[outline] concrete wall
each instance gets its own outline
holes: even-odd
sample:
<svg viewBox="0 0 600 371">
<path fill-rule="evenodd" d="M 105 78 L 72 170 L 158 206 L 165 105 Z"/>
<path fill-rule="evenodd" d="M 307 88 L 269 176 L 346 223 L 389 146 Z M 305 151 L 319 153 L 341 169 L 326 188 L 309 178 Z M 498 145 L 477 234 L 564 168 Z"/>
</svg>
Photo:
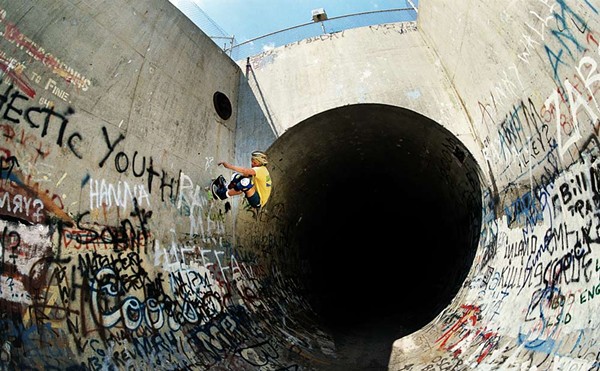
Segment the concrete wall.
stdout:
<svg viewBox="0 0 600 371">
<path fill-rule="evenodd" d="M 426 328 L 397 342 L 390 365 L 394 370 L 412 363 L 464 368 L 489 369 L 554 370 L 561 369 L 586 370 L 599 368 L 598 335 L 598 219 L 598 139 L 598 34 L 600 5 L 596 2 L 558 1 L 491 2 L 487 1 L 424 1 L 420 6 L 420 30 L 437 55 L 462 101 L 485 158 L 484 168 L 489 168 L 491 182 L 487 185 L 480 244 L 470 275 L 451 306 Z"/>
<path fill-rule="evenodd" d="M 251 137 L 258 129 L 273 133 L 277 138 L 294 125 L 323 111 L 351 104 L 372 103 L 387 104 L 406 108 L 431 118 L 445 127 L 460 139 L 475 156 L 479 152 L 469 125 L 462 125 L 467 120 L 444 70 L 430 48 L 425 45 L 415 23 L 398 23 L 348 30 L 308 39 L 263 53 L 250 59 L 250 68 L 246 68 L 246 61 L 238 62 L 245 74 L 240 85 L 240 104 L 237 147 L 243 152 L 248 151 L 255 143 L 244 146 L 242 138 Z M 257 110 L 262 113 L 263 122 L 257 120 Z M 259 137 L 271 139 L 264 134 Z M 266 147 L 273 142 L 261 144 Z"/>
<path fill-rule="evenodd" d="M 256 368 L 257 363 L 267 362 L 262 350 L 271 351 L 270 336 L 248 316 L 260 297 L 252 291 L 259 274 L 241 258 L 233 258 L 231 213 L 224 213 L 223 204 L 214 202 L 205 188 L 220 171 L 215 162 L 233 159 L 240 68 L 166 0 L 73 1 L 67 0 L 1 0 L 0 5 L 1 133 L 2 180 L 0 194 L 1 263 L 0 268 L 0 368 L 4 370 L 25 369 L 198 369 L 223 364 L 230 369 Z M 213 93 L 222 91 L 231 101 L 233 113 L 229 120 L 219 117 L 213 104 Z"/>
</svg>

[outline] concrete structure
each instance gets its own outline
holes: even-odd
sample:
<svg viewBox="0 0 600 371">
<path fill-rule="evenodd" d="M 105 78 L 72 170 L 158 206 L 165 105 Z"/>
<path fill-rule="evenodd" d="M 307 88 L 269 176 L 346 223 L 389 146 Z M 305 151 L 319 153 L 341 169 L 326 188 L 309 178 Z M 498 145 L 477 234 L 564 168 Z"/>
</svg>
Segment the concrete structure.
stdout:
<svg viewBox="0 0 600 371">
<path fill-rule="evenodd" d="M 417 22 L 366 27 L 302 41 L 235 63 L 166 0 L 145 0 L 98 2 L 63 0 L 0 0 L 0 45 L 2 137 L 0 316 L 0 363 L 3 369 L 328 370 L 466 370 L 470 369 L 569 370 L 598 369 L 599 224 L 598 107 L 599 5 L 592 1 L 547 1 L 503 2 L 422 0 Z M 252 149 L 268 150 L 274 185 L 272 197 L 256 220 L 245 211 L 241 198 L 225 203 L 212 200 L 206 188 L 212 178 L 226 171 L 215 164 L 221 159 L 245 165 Z"/>
</svg>

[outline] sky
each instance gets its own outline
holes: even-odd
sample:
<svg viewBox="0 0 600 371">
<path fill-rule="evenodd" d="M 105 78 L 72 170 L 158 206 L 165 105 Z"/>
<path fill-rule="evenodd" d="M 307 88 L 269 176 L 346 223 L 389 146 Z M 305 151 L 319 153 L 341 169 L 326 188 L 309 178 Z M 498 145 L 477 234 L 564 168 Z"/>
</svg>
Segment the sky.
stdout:
<svg viewBox="0 0 600 371">
<path fill-rule="evenodd" d="M 362 12 L 410 7 L 411 0 L 188 0 L 196 3 L 209 18 L 222 30 L 229 36 L 233 36 L 238 43 L 242 42 L 277 31 L 306 23 L 312 22 L 312 10 L 323 8 L 329 18 Z M 418 0 L 412 0 L 412 3 L 418 6 Z M 176 5 L 178 0 L 170 0 Z"/>
</svg>

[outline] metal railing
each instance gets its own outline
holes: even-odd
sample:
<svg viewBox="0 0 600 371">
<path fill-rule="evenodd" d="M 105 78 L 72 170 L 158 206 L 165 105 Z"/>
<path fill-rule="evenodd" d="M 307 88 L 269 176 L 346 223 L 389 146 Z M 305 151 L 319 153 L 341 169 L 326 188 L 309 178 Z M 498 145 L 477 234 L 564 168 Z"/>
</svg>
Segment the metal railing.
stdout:
<svg viewBox="0 0 600 371">
<path fill-rule="evenodd" d="M 404 2 L 405 7 L 393 9 L 365 12 L 335 17 L 299 25 L 274 32 L 239 43 L 236 43 L 235 37 L 228 34 L 202 10 L 194 0 L 168 0 L 181 11 L 197 26 L 229 55 L 235 62 L 274 48 L 325 34 L 332 34 L 354 28 L 390 23 L 417 21 L 418 11 L 418 0 L 398 0 L 399 4 Z"/>
<path fill-rule="evenodd" d="M 218 45 L 223 49 L 230 48 L 235 44 L 234 37 L 230 35 L 225 31 L 200 8 L 194 0 L 167 0 L 177 8 L 199 28 L 205 34 L 213 40 Z"/>
<path fill-rule="evenodd" d="M 330 18 L 325 20 L 307 23 L 274 32 L 237 44 L 224 48 L 224 51 L 235 61 L 239 61 L 251 56 L 256 55 L 274 48 L 317 36 L 327 34 L 331 34 L 354 28 L 364 27 L 374 25 L 390 23 L 416 21 L 418 13 L 417 8 L 413 5 L 413 1 L 410 1 L 412 7 L 376 11 L 366 12 Z"/>
</svg>

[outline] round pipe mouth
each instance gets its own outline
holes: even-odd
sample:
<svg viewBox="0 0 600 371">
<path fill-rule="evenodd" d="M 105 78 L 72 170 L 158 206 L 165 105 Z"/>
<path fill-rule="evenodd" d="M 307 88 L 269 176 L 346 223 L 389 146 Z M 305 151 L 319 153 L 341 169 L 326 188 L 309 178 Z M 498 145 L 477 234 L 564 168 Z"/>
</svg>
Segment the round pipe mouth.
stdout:
<svg viewBox="0 0 600 371">
<path fill-rule="evenodd" d="M 270 256 L 284 273 L 301 278 L 305 295 L 325 327 L 330 329 L 335 337 L 364 327 L 371 337 L 383 336 L 390 346 L 394 340 L 417 330 L 435 318 L 451 301 L 465 281 L 475 255 L 480 231 L 482 207 L 478 165 L 467 149 L 454 135 L 437 123 L 417 113 L 398 107 L 375 104 L 361 104 L 341 107 L 320 113 L 290 128 L 268 149 L 274 186 L 267 210 L 270 222 L 260 224 L 261 235 L 271 237 Z M 243 230 L 238 235 L 243 240 Z"/>
</svg>

